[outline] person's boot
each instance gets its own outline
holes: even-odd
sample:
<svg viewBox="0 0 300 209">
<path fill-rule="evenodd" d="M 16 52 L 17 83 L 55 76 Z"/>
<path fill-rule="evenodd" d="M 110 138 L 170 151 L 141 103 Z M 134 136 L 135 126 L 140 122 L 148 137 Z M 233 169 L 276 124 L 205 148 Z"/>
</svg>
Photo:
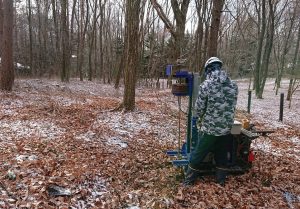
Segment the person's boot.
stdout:
<svg viewBox="0 0 300 209">
<path fill-rule="evenodd" d="M 226 169 L 220 168 L 216 168 L 216 179 L 217 183 L 221 185 L 221 186 L 225 186 L 225 182 L 227 174 L 227 173 Z"/>
<path fill-rule="evenodd" d="M 200 177 L 198 173 L 190 168 L 189 166 L 188 168 L 185 175 L 185 179 L 183 183 L 184 186 L 189 186 L 194 185 L 194 184 L 199 177 Z"/>
</svg>

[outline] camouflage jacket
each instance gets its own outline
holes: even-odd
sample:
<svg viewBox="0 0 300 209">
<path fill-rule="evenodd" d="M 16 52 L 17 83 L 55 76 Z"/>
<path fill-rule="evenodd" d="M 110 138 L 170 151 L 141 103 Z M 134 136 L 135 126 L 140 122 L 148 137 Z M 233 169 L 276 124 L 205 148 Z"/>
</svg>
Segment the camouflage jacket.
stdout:
<svg viewBox="0 0 300 209">
<path fill-rule="evenodd" d="M 212 72 L 208 74 L 205 81 L 201 84 L 199 88 L 199 92 L 195 107 L 197 116 L 201 119 L 201 131 L 207 134 L 216 136 L 220 136 L 229 134 L 231 129 L 234 122 L 234 117 L 235 109 L 237 101 L 238 89 L 237 84 L 231 81 L 231 80 L 223 70 L 219 69 Z"/>
</svg>

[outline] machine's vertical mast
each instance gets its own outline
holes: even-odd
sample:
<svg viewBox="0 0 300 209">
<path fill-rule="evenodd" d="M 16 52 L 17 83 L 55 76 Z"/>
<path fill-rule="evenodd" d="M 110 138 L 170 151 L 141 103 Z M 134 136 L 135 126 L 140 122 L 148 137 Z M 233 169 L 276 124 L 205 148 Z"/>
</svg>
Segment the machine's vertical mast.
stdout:
<svg viewBox="0 0 300 209">
<path fill-rule="evenodd" d="M 196 114 L 195 109 L 195 103 L 198 95 L 199 83 L 199 75 L 198 73 L 194 73 L 191 79 L 192 79 L 192 87 L 191 85 L 192 90 L 191 94 L 189 96 L 188 116 L 187 125 L 187 153 L 188 155 L 191 151 L 191 149 L 193 138 L 198 137 L 196 134 L 194 137 L 193 132 L 193 127 L 196 126 L 197 120 L 195 119 L 194 118 Z"/>
</svg>

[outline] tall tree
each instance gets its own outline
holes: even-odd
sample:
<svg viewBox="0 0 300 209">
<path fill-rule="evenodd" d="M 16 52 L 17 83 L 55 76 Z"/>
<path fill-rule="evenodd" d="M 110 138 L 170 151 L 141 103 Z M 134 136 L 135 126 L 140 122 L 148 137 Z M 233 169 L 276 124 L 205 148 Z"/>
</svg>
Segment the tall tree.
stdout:
<svg viewBox="0 0 300 209">
<path fill-rule="evenodd" d="M 67 82 L 69 81 L 69 77 L 70 71 L 69 73 L 70 61 L 70 53 L 69 48 L 70 50 L 69 43 L 69 30 L 68 25 L 69 27 L 68 20 L 68 0 L 62 0 L 61 3 L 61 12 L 62 32 L 62 57 L 61 64 L 62 62 L 61 76 L 61 80 L 65 82 Z"/>
<path fill-rule="evenodd" d="M 255 7 L 262 9 L 257 9 L 258 23 L 258 35 L 259 33 L 257 52 L 256 57 L 254 79 L 254 86 L 256 95 L 258 98 L 262 98 L 263 91 L 268 74 L 270 59 L 273 43 L 275 27 L 275 17 L 276 5 L 279 3 L 271 0 L 262 0 L 262 4 Z"/>
<path fill-rule="evenodd" d="M 176 61 L 178 59 L 182 57 L 182 55 L 184 44 L 184 40 L 186 24 L 187 14 L 188 9 L 190 2 L 190 0 L 184 0 L 180 1 L 176 0 L 171 0 L 171 4 L 174 15 L 174 17 L 176 21 L 176 26 L 174 26 L 165 13 L 161 5 L 158 4 L 157 0 L 151 0 L 151 2 L 153 6 L 157 12 L 159 16 L 171 34 L 173 39 L 173 46 L 174 50 L 173 54 L 172 61 Z"/>
<path fill-rule="evenodd" d="M 89 48 L 89 52 L 88 56 L 89 60 L 88 80 L 91 82 L 95 74 L 95 69 L 93 69 L 92 60 L 92 54 L 95 47 L 96 37 L 96 33 L 97 33 L 96 29 L 98 18 L 100 17 L 100 13 L 99 15 L 97 14 L 98 10 L 98 1 L 95 1 L 94 3 L 93 14 L 93 19 L 91 29 L 91 31 L 89 35 L 90 43 Z M 96 54 L 95 51 L 94 53 Z M 96 55 L 95 56 L 96 58 Z"/>
<path fill-rule="evenodd" d="M 58 21 L 57 12 L 57 2 L 55 0 L 51 0 L 52 8 L 52 13 L 54 25 L 55 31 L 55 47 L 56 53 L 54 54 L 59 54 L 60 48 L 60 43 L 59 38 L 60 40 L 59 31 Z M 60 56 L 55 56 L 55 58 L 58 57 Z M 27 0 L 29 1 L 31 0 Z"/>
<path fill-rule="evenodd" d="M 294 42 L 291 42 L 291 38 L 293 31 L 294 24 L 296 16 L 296 8 L 294 8 L 295 10 L 290 18 L 287 24 L 286 23 L 284 29 L 285 33 L 283 39 L 283 45 L 282 49 L 278 53 L 280 57 L 279 60 L 279 67 L 277 71 L 276 84 L 276 96 L 278 93 L 279 89 L 281 85 L 281 81 L 284 69 L 286 62 L 286 57 L 290 49 L 291 45 Z"/>
<path fill-rule="evenodd" d="M 31 0 L 27 0 L 28 14 L 28 23 L 29 39 L 29 65 L 31 69 L 32 71 L 33 69 L 33 43 L 32 22 L 32 15 L 31 4 Z"/>
<path fill-rule="evenodd" d="M 80 7 L 80 14 L 78 14 L 78 16 L 80 15 L 80 19 L 78 27 L 79 29 L 79 33 L 78 52 L 78 65 L 77 65 L 80 78 L 81 81 L 83 81 L 84 74 L 83 71 L 84 56 L 85 46 L 85 42 L 88 24 L 89 18 L 89 1 L 87 0 L 81 0 L 79 1 Z M 85 10 L 86 7 L 86 12 Z"/>
<path fill-rule="evenodd" d="M 203 67 L 208 55 L 207 56 L 208 41 L 209 31 L 209 27 L 206 26 L 209 25 L 209 24 L 211 16 L 209 13 L 210 7 L 208 1 L 209 0 L 195 0 L 198 20 L 197 27 L 197 28 L 195 32 L 195 46 L 194 50 L 191 54 L 192 62 L 192 66 L 194 72 L 198 71 L 202 72 Z"/>
<path fill-rule="evenodd" d="M 2 46 L 1 46 L 3 38 L 3 10 L 2 6 L 3 8 L 2 0 L 0 0 L 0 56 L 1 58 L 2 50 Z M 1 64 L 0 66 L 1 68 Z"/>
<path fill-rule="evenodd" d="M 220 26 L 222 10 L 223 6 L 224 6 L 225 0 L 213 0 L 212 19 L 211 24 L 209 41 L 208 54 L 209 57 L 216 56 L 217 56 L 218 48 L 218 41 Z"/>
<path fill-rule="evenodd" d="M 125 59 L 124 80 L 125 87 L 124 92 L 123 103 L 125 111 L 130 111 L 134 110 L 135 106 L 135 94 L 136 76 L 137 70 L 139 66 L 139 57 L 140 59 L 139 52 L 139 24 L 140 4 L 141 0 L 126 0 L 125 31 L 125 46 L 124 55 Z"/>
<path fill-rule="evenodd" d="M 288 91 L 287 100 L 291 101 L 290 102 L 290 107 L 291 105 L 292 96 L 295 90 L 296 90 L 295 86 L 298 79 L 295 71 L 297 67 L 297 63 L 299 67 L 299 56 L 300 38 L 300 24 L 298 24 L 298 29 L 296 45 L 292 62 L 291 71 L 291 76 L 289 84 Z M 300 71 L 298 67 L 298 77 L 299 75 L 299 71 Z M 299 19 L 300 21 L 300 18 Z"/>
<path fill-rule="evenodd" d="M 262 98 L 263 93 L 266 80 L 268 76 L 270 60 L 272 50 L 273 46 L 274 37 L 275 29 L 275 17 L 276 5 L 278 2 L 277 0 L 277 3 L 272 0 L 268 0 L 269 11 L 268 18 L 266 34 L 266 39 L 262 58 L 262 62 L 260 70 L 261 75 L 260 78 L 261 78 L 259 82 L 256 86 L 258 86 L 259 87 L 255 89 L 256 91 L 256 95 L 258 98 Z"/>
<path fill-rule="evenodd" d="M 2 65 L 0 73 L 0 89 L 3 90 L 11 91 L 13 86 L 14 80 L 14 74 L 13 53 L 13 1 L 11 0 L 3 0 L 3 35 L 2 42 L 1 46 L 3 47 L 1 65 Z"/>
</svg>

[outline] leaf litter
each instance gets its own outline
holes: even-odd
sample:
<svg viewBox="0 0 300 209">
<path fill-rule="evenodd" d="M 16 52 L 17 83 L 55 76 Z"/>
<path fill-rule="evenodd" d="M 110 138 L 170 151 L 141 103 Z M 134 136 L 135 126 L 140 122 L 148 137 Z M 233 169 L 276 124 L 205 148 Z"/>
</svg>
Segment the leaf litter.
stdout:
<svg viewBox="0 0 300 209">
<path fill-rule="evenodd" d="M 215 184 L 213 177 L 209 177 L 192 187 L 186 188 L 181 186 L 182 176 L 180 170 L 172 166 L 165 154 L 166 150 L 178 148 L 178 114 L 177 99 L 172 96 L 169 89 L 158 90 L 138 88 L 136 100 L 137 107 L 135 111 L 129 113 L 113 111 L 121 102 L 122 90 L 115 90 L 112 86 L 91 82 L 81 82 L 74 80 L 67 84 L 52 80 L 28 79 L 30 80 L 17 80 L 14 91 L 10 93 L 0 92 L 0 151 L 0 208 L 7 208 L 296 208 L 300 208 L 299 143 L 299 117 L 291 117 L 292 112 L 297 113 L 297 107 L 286 112 L 286 118 L 283 123 L 277 122 L 276 105 L 278 98 L 273 96 L 271 88 L 267 88 L 264 100 L 253 100 L 253 115 L 245 114 L 247 98 L 247 82 L 239 81 L 240 91 L 238 105 L 240 117 L 251 119 L 258 129 L 271 128 L 277 129 L 274 134 L 254 140 L 253 147 L 256 153 L 256 160 L 250 172 L 240 176 L 229 176 L 225 188 Z M 47 189 L 53 185 L 66 190 L 70 195 L 56 196 L 50 195 Z M 299 99 L 299 95 L 295 95 L 295 107 Z M 183 107 L 187 107 L 187 100 L 183 98 Z M 183 120 L 181 130 L 186 128 Z M 7 178 L 8 173 L 16 178 Z"/>
</svg>

